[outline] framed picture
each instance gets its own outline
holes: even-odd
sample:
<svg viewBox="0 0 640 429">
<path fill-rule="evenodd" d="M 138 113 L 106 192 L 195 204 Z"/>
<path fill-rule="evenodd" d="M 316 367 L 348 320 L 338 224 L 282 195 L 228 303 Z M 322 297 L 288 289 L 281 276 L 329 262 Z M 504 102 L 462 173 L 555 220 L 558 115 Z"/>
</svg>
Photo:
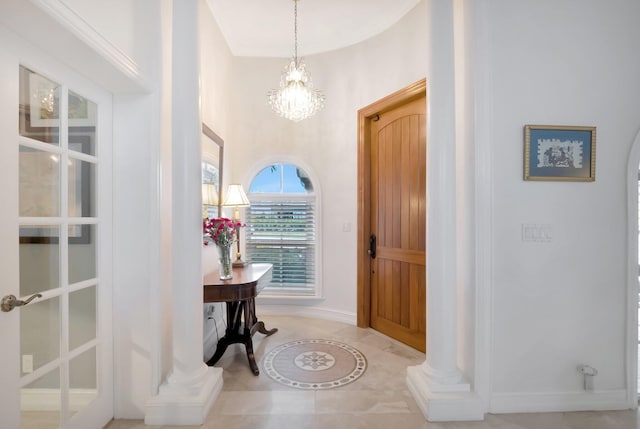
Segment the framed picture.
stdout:
<svg viewBox="0 0 640 429">
<path fill-rule="evenodd" d="M 596 145 L 596 127 L 571 126 L 536 125 L 524 125 L 524 180 L 531 181 L 595 181 Z"/>
</svg>

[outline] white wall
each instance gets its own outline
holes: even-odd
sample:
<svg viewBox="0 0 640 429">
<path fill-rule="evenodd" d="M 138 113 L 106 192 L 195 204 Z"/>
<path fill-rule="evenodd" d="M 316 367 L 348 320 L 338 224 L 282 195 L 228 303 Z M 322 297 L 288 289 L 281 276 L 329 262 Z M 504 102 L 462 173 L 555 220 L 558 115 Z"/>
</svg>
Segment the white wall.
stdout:
<svg viewBox="0 0 640 429">
<path fill-rule="evenodd" d="M 598 369 L 595 390 L 618 391 L 625 388 L 626 196 L 626 158 L 640 123 L 640 39 L 640 3 L 628 0 L 602 1 L 571 0 L 526 2 L 496 0 L 487 3 L 493 89 L 492 122 L 494 263 L 493 308 L 493 410 L 498 411 L 518 411 L 533 397 L 525 394 L 562 394 L 582 391 L 582 378 L 575 369 L 578 364 L 586 363 Z M 525 124 L 585 125 L 597 127 L 596 181 L 592 183 L 523 182 L 523 128 Z M 548 243 L 525 243 L 521 241 L 521 225 L 530 223 L 551 225 L 554 239 Z M 552 406 L 542 396 L 532 406 L 540 408 Z M 522 401 L 515 403 L 505 398 L 514 394 L 524 394 Z"/>
<path fill-rule="evenodd" d="M 288 59 L 236 58 L 234 72 L 234 93 L 232 109 L 234 116 L 232 134 L 233 144 L 229 158 L 232 170 L 232 180 L 249 184 L 251 174 L 279 156 L 298 159 L 310 167 L 319 179 L 322 192 L 322 270 L 324 301 L 315 307 L 314 311 L 324 311 L 326 316 L 355 322 L 356 308 L 357 158 L 357 110 L 389 94 L 425 77 L 426 65 L 427 34 L 425 24 L 425 5 L 422 1 L 417 7 L 390 29 L 373 39 L 342 49 L 305 58 L 315 86 L 326 94 L 326 108 L 315 116 L 298 123 L 293 123 L 274 114 L 266 103 L 267 91 L 278 86 L 281 71 L 287 63 Z M 344 223 L 350 224 L 351 230 L 343 233 Z"/>
</svg>

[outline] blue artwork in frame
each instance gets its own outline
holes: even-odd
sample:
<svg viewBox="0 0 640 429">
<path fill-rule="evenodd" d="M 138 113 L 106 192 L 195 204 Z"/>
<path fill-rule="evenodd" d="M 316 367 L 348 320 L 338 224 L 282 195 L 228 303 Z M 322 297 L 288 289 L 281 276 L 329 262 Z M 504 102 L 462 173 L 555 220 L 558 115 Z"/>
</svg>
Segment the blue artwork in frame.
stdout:
<svg viewBox="0 0 640 429">
<path fill-rule="evenodd" d="M 595 161 L 596 127 L 568 126 L 525 125 L 524 170 L 524 180 L 535 181 L 595 181 Z"/>
</svg>

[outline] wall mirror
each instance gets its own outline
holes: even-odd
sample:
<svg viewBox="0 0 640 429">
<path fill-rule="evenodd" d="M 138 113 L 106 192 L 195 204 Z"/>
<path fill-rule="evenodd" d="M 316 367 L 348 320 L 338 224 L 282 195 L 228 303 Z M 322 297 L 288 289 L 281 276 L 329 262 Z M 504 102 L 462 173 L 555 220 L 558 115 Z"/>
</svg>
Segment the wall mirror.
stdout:
<svg viewBox="0 0 640 429">
<path fill-rule="evenodd" d="M 221 213 L 222 196 L 223 161 L 224 141 L 209 127 L 202 122 L 201 152 L 202 150 L 202 187 L 203 217 L 206 216 L 210 218 L 219 217 Z"/>
</svg>

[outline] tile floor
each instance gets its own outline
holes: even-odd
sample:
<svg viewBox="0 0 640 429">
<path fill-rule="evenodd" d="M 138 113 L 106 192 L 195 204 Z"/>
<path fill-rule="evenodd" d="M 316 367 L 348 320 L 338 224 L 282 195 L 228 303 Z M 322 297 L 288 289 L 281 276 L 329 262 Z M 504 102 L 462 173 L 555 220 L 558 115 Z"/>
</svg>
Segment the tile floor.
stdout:
<svg viewBox="0 0 640 429">
<path fill-rule="evenodd" d="M 640 429 L 637 411 L 519 414 L 487 415 L 483 422 L 427 423 L 406 387 L 406 366 L 422 363 L 425 355 L 369 329 L 362 329 L 337 322 L 280 316 L 263 317 L 268 329 L 276 326 L 280 330 L 269 338 L 257 333 L 254 337 L 254 349 L 259 365 L 263 356 L 275 346 L 297 339 L 322 338 L 345 342 L 355 347 L 365 355 L 368 361 L 367 371 L 360 379 L 341 388 L 321 391 L 307 391 L 295 389 L 279 384 L 263 374 L 254 377 L 248 366 L 244 349 L 241 345 L 231 345 L 217 365 L 223 368 L 224 388 L 202 428 L 207 429 L 227 428 L 232 429 L 317 429 L 321 428 L 340 429 L 591 429 Z M 158 429 L 166 427 L 146 426 L 140 420 L 113 420 L 105 429 Z M 166 429 L 180 429 L 175 426 L 167 426 Z"/>
</svg>

